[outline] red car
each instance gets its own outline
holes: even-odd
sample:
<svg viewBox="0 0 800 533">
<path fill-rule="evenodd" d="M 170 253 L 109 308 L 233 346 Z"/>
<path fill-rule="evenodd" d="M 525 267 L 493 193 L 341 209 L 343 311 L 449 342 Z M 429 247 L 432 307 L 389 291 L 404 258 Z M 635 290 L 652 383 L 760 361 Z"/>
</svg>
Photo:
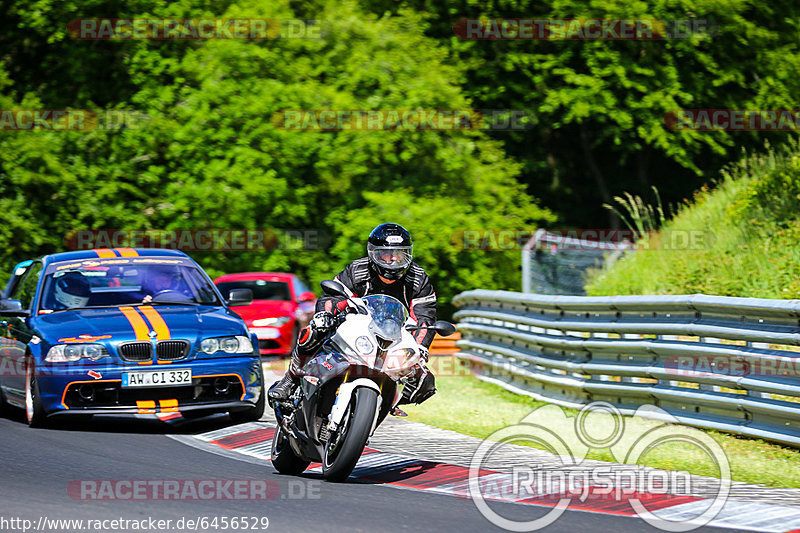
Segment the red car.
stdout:
<svg viewBox="0 0 800 533">
<path fill-rule="evenodd" d="M 231 290 L 245 288 L 253 291 L 253 300 L 251 304 L 243 306 L 237 306 L 235 310 L 244 320 L 250 331 L 258 336 L 260 355 L 289 355 L 294 346 L 298 331 L 308 323 L 314 313 L 316 296 L 296 275 L 285 273 L 262 273 L 227 274 L 217 278 L 213 281 L 226 299 Z"/>
</svg>

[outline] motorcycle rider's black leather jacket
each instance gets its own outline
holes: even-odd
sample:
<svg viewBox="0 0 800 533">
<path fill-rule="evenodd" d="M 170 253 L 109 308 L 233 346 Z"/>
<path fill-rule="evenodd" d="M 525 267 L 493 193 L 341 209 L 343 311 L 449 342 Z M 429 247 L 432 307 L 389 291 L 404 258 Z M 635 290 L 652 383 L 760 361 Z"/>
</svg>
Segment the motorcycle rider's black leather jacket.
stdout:
<svg viewBox="0 0 800 533">
<path fill-rule="evenodd" d="M 389 284 L 384 283 L 370 265 L 369 259 L 365 257 L 354 261 L 342 270 L 334 279 L 343 285 L 354 296 L 361 297 L 377 294 L 383 294 L 391 296 L 397 299 L 405 305 L 413 319 L 417 321 L 418 325 L 432 325 L 436 320 L 436 295 L 432 284 L 424 269 L 413 261 L 406 273 L 398 280 Z M 318 299 L 316 307 L 317 312 L 326 311 L 330 313 L 335 313 L 334 307 L 343 299 L 325 295 Z M 421 345 L 428 349 L 436 333 L 429 328 L 423 327 L 414 334 L 415 340 Z"/>
</svg>

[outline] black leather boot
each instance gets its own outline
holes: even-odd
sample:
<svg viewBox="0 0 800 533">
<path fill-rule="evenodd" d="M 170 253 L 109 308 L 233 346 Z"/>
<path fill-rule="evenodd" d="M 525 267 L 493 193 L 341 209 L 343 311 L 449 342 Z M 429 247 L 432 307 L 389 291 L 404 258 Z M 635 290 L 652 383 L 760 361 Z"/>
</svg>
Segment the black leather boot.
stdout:
<svg viewBox="0 0 800 533">
<path fill-rule="evenodd" d="M 299 385 L 299 378 L 293 377 L 289 371 L 280 380 L 275 382 L 270 388 L 268 392 L 269 398 L 278 401 L 284 401 L 288 400 L 292 392 L 297 385 Z"/>
</svg>

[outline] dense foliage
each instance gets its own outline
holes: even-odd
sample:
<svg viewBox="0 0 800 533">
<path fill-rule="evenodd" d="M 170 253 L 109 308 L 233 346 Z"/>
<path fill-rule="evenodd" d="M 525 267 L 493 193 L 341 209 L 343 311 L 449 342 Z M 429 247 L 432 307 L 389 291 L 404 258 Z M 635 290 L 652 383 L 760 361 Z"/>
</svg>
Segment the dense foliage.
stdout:
<svg viewBox="0 0 800 533">
<path fill-rule="evenodd" d="M 755 133 L 672 132 L 664 126 L 664 113 L 679 108 L 792 108 L 800 87 L 797 4 L 788 0 L 656 0 L 650 2 L 615 0 L 503 0 L 490 4 L 469 0 L 347 1 L 169 0 L 10 0 L 0 24 L 0 109 L 86 109 L 135 111 L 139 118 L 123 127 L 76 132 L 0 132 L 0 277 L 18 260 L 65 249 L 64 236 L 78 229 L 237 229 L 312 230 L 327 236 L 319 246 L 305 247 L 293 242 L 271 251 L 216 251 L 191 254 L 213 273 L 249 270 L 292 270 L 317 283 L 363 253 L 364 236 L 376 223 L 392 220 L 408 226 L 416 239 L 416 256 L 433 277 L 445 302 L 462 289 L 478 286 L 512 289 L 519 287 L 518 251 L 463 251 L 450 237 L 462 229 L 526 229 L 554 223 L 604 227 L 609 223 L 601 206 L 611 195 L 658 186 L 668 201 L 688 195 L 743 147 L 762 142 Z M 686 39 L 647 41 L 463 41 L 453 35 L 452 25 L 459 17 L 500 17 L 712 19 L 719 29 Z M 66 23 L 79 17 L 201 17 L 315 19 L 325 22 L 320 39 L 153 41 L 85 41 L 69 37 Z M 276 127 L 271 118 L 282 109 L 520 109 L 536 117 L 531 129 L 512 132 L 458 131 L 288 131 Z M 786 134 L 771 134 L 774 143 L 784 142 Z"/>
</svg>

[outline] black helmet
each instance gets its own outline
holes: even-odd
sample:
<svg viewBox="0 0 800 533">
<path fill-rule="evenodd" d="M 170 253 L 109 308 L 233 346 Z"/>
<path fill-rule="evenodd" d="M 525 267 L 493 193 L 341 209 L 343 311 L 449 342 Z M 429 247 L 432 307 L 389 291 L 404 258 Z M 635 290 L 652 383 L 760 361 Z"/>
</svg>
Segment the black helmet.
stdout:
<svg viewBox="0 0 800 533">
<path fill-rule="evenodd" d="M 90 285 L 88 280 L 80 271 L 69 271 L 55 280 L 55 300 L 66 308 L 85 307 L 90 297 Z"/>
<path fill-rule="evenodd" d="M 408 269 L 413 258 L 413 247 L 411 237 L 408 231 L 398 224 L 390 223 L 385 223 L 376 227 L 369 235 L 367 247 L 367 252 L 371 266 L 375 269 L 380 276 L 390 280 L 396 280 L 402 277 Z"/>
</svg>

